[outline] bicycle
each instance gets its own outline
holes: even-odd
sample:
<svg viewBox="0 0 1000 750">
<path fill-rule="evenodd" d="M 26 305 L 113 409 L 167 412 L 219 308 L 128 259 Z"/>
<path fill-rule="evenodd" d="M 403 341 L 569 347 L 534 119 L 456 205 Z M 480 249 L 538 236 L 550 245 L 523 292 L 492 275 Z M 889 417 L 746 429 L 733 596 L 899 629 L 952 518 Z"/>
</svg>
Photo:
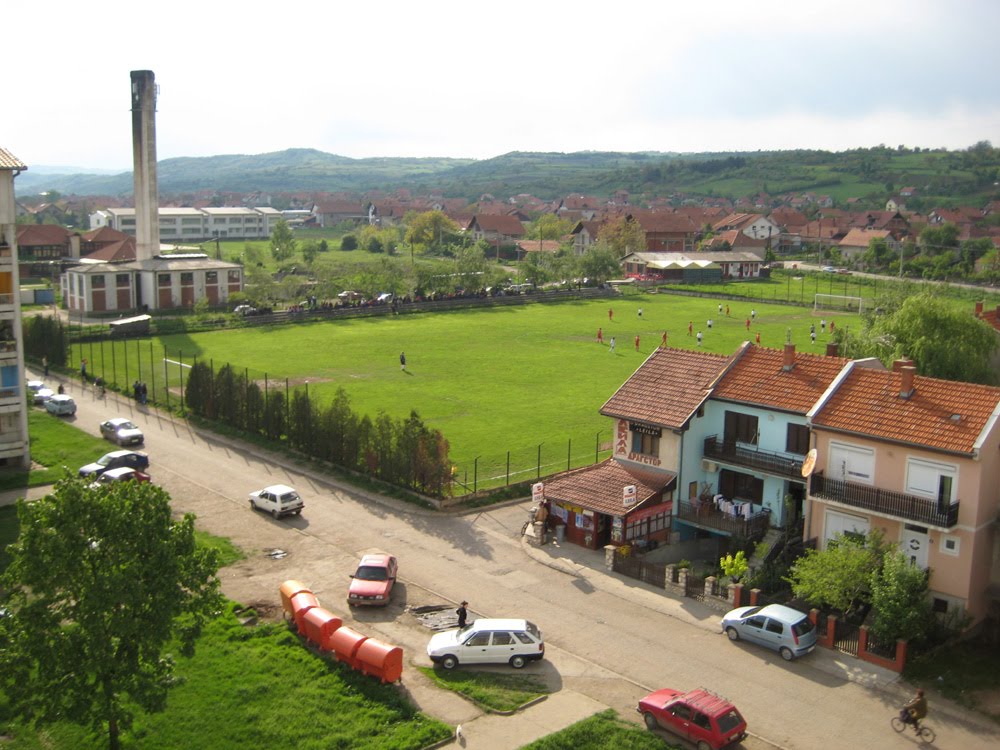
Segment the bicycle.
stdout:
<svg viewBox="0 0 1000 750">
<path fill-rule="evenodd" d="M 913 727 L 918 739 L 923 743 L 932 744 L 936 738 L 936 734 L 932 729 L 922 722 L 915 724 L 912 721 L 906 722 L 898 715 L 891 717 L 890 723 L 892 727 L 897 733 L 901 733 L 908 727 Z"/>
</svg>

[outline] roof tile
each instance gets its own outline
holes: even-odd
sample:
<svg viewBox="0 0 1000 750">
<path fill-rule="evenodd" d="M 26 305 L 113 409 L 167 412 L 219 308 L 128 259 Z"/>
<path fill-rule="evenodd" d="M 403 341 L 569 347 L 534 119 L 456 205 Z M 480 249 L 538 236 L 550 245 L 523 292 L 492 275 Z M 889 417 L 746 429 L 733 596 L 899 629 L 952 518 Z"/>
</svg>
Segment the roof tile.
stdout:
<svg viewBox="0 0 1000 750">
<path fill-rule="evenodd" d="M 603 513 L 620 516 L 634 510 L 669 486 L 676 478 L 675 473 L 630 467 L 614 459 L 608 459 L 598 464 L 567 472 L 545 483 L 545 496 L 550 500 L 573 503 Z M 624 488 L 629 485 L 635 485 L 637 489 L 635 505 L 628 507 L 624 505 Z"/>
</svg>

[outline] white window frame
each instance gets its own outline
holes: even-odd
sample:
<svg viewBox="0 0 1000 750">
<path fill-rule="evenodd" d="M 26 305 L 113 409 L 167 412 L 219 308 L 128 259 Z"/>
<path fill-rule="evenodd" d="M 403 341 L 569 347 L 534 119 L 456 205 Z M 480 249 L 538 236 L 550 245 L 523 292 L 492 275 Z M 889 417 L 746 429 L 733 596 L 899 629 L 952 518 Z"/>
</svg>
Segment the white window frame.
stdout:
<svg viewBox="0 0 1000 750">
<path fill-rule="evenodd" d="M 860 484 L 874 485 L 876 453 L 874 448 L 867 446 L 836 441 L 831 441 L 829 445 L 830 457 L 825 473 L 827 478 L 852 482 Z M 848 472 L 846 476 L 841 476 L 840 467 L 833 465 L 833 454 L 836 449 L 842 450 L 846 453 L 851 453 L 869 456 L 871 463 L 871 474 L 866 478 L 856 475 L 852 475 Z"/>
<path fill-rule="evenodd" d="M 949 505 L 956 501 L 959 475 L 959 467 L 955 464 L 946 464 L 912 456 L 908 456 L 906 466 L 905 493 L 934 500 L 938 500 L 938 490 L 941 476 L 948 476 L 952 478 L 951 496 L 948 500 Z M 937 476 L 937 481 L 930 491 L 916 484 L 916 478 L 911 479 L 911 474 L 917 474 L 918 470 L 925 474 L 929 471 Z"/>
<path fill-rule="evenodd" d="M 941 537 L 939 549 L 941 554 L 956 557 L 960 557 L 961 539 L 959 536 L 944 535 Z M 950 550 L 947 546 L 949 542 L 954 542 L 954 548 Z"/>
</svg>

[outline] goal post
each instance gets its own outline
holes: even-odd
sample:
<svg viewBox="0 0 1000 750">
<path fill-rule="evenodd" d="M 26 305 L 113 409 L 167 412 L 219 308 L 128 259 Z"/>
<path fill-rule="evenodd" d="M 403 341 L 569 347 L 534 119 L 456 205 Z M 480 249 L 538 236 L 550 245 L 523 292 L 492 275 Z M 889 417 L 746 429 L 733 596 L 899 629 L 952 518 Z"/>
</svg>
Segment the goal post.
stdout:
<svg viewBox="0 0 1000 750">
<path fill-rule="evenodd" d="M 816 293 L 814 299 L 814 312 L 826 311 L 852 313 L 860 314 L 864 312 L 866 308 L 870 307 L 870 301 L 858 296 L 853 296 L 829 294 Z"/>
</svg>

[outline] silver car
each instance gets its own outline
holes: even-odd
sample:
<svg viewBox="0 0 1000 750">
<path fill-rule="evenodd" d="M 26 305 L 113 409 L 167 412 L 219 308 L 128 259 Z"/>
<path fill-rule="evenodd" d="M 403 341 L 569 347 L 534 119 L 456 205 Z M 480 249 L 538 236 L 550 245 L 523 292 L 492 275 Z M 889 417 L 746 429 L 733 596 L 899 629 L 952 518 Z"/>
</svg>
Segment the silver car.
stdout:
<svg viewBox="0 0 1000 750">
<path fill-rule="evenodd" d="M 776 650 L 787 661 L 809 653 L 815 649 L 817 638 L 817 633 L 814 625 L 807 615 L 784 605 L 772 604 L 764 606 L 741 607 L 728 612 L 721 622 L 722 629 L 733 642 L 742 639 Z"/>
<path fill-rule="evenodd" d="M 113 418 L 101 423 L 100 430 L 102 437 L 116 443 L 120 446 L 128 445 L 141 444 L 144 442 L 144 437 L 140 429 L 128 419 L 124 418 Z"/>
</svg>

